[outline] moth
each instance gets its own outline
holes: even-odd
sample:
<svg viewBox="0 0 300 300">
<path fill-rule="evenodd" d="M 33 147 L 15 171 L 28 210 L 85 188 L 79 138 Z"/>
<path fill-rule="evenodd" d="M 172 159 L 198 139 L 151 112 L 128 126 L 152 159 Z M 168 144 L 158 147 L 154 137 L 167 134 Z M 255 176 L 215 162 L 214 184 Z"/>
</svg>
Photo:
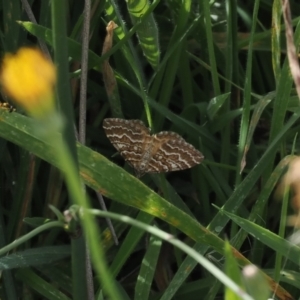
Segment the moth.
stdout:
<svg viewBox="0 0 300 300">
<path fill-rule="evenodd" d="M 174 132 L 168 131 L 164 131 L 151 135 L 150 129 L 146 127 L 142 121 L 138 120 L 128 120 L 116 118 L 106 118 L 103 123 L 103 127 L 108 138 L 113 145 L 121 155 L 135 170 L 139 178 L 146 173 L 156 173 L 176 171 L 190 168 L 201 163 L 204 158 L 203 154 L 200 152 L 193 146 L 185 141 L 181 136 Z"/>
</svg>

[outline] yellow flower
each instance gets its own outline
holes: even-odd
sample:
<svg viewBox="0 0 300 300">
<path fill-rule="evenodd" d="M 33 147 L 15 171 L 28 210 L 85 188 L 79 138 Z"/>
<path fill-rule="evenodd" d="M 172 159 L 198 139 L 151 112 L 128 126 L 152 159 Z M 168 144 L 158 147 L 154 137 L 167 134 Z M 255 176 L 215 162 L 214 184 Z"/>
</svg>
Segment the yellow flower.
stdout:
<svg viewBox="0 0 300 300">
<path fill-rule="evenodd" d="M 45 57 L 40 50 L 31 48 L 22 48 L 15 54 L 6 54 L 4 57 L 0 74 L 0 82 L 6 94 L 14 100 L 16 104 L 21 106 L 30 114 L 35 117 L 42 117 L 47 115 L 50 111 L 54 111 L 55 106 L 53 89 L 56 81 L 56 69 L 52 62 Z"/>
</svg>

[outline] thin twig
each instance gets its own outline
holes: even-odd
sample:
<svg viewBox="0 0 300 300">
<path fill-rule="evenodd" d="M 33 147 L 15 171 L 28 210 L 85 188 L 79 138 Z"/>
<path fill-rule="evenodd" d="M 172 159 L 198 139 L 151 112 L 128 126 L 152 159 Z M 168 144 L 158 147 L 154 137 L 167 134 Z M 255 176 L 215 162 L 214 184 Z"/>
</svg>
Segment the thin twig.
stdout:
<svg viewBox="0 0 300 300">
<path fill-rule="evenodd" d="M 115 245 L 118 245 L 119 243 L 118 238 L 115 232 L 110 218 L 105 218 L 105 219 L 110 230 L 114 241 Z M 105 211 L 107 211 L 106 205 L 102 196 L 101 193 L 97 192 L 96 194 L 102 210 Z"/>
<path fill-rule="evenodd" d="M 91 5 L 90 0 L 85 0 L 84 11 L 84 16 L 82 36 L 82 44 L 81 67 L 80 94 L 79 115 L 79 128 L 78 139 L 80 143 L 85 144 L 86 140 L 86 103 L 87 87 L 88 65 L 89 36 L 90 26 L 90 15 Z M 86 254 L 85 265 L 86 273 L 87 291 L 87 295 L 89 300 L 94 300 L 94 288 L 92 268 L 89 247 L 86 241 Z"/>
<path fill-rule="evenodd" d="M 86 135 L 86 106 L 87 84 L 88 60 L 89 41 L 90 21 L 90 17 L 91 5 L 90 0 L 85 0 L 84 14 L 84 18 L 82 36 L 82 44 L 81 67 L 81 73 L 80 92 L 79 125 L 79 142 L 85 145 Z"/>
<path fill-rule="evenodd" d="M 32 23 L 37 24 L 36 18 L 35 17 L 29 4 L 27 0 L 21 0 L 23 6 L 29 19 Z M 47 47 L 45 43 L 45 42 L 41 41 L 43 40 L 38 39 L 38 42 L 43 53 L 49 58 L 51 57 Z"/>
<path fill-rule="evenodd" d="M 90 254 L 89 248 L 87 242 L 85 243 L 86 253 L 85 266 L 86 270 L 86 274 L 87 292 L 88 300 L 94 300 L 95 298 L 93 277 L 93 273 L 92 268 Z"/>
</svg>

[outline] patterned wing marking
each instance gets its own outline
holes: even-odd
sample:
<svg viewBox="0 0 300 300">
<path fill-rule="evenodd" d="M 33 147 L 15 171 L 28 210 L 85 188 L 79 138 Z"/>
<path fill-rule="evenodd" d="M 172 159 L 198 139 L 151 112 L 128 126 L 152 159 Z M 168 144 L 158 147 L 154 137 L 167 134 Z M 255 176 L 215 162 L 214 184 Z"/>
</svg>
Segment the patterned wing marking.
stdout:
<svg viewBox="0 0 300 300">
<path fill-rule="evenodd" d="M 141 159 L 144 152 L 145 143 L 145 139 L 150 136 L 149 129 L 144 125 L 142 121 L 138 120 L 127 120 L 115 118 L 106 118 L 103 123 L 103 127 L 108 138 L 113 145 L 126 161 L 130 164 L 136 169 Z"/>
<path fill-rule="evenodd" d="M 204 158 L 201 152 L 196 149 L 190 144 L 185 141 L 182 137 L 177 134 L 173 132 L 161 132 L 153 136 L 155 142 L 158 146 L 153 149 L 152 156 L 147 167 L 147 172 L 154 173 L 175 171 L 187 169 L 192 167 L 200 163 Z"/>
</svg>

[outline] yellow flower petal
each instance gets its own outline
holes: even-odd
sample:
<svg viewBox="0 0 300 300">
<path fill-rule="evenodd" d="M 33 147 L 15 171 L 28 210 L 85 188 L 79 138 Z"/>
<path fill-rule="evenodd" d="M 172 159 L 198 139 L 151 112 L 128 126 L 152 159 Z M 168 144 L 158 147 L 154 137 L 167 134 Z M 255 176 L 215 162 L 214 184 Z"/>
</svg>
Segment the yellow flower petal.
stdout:
<svg viewBox="0 0 300 300">
<path fill-rule="evenodd" d="M 34 116 L 41 116 L 50 112 L 48 110 L 54 110 L 54 99 L 53 88 L 56 81 L 56 69 L 52 62 L 47 59 L 38 49 L 28 48 L 22 48 L 15 54 L 6 54 L 3 60 L 0 76 L 1 85 L 8 96 L 12 98 L 17 104 L 21 106 L 30 114 Z"/>
</svg>

